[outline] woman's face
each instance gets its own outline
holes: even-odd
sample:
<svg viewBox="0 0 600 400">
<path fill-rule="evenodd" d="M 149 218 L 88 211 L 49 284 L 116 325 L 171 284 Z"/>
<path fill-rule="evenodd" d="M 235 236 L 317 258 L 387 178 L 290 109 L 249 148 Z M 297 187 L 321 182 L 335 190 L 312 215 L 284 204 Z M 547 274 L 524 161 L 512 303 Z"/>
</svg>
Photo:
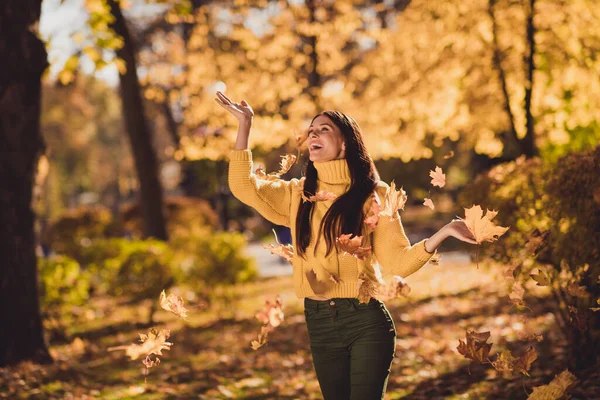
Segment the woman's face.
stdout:
<svg viewBox="0 0 600 400">
<path fill-rule="evenodd" d="M 308 139 L 309 159 L 313 162 L 322 162 L 345 158 L 345 145 L 343 136 L 339 128 L 332 122 L 330 118 L 325 115 L 318 115 L 312 122 L 308 131 Z"/>
</svg>

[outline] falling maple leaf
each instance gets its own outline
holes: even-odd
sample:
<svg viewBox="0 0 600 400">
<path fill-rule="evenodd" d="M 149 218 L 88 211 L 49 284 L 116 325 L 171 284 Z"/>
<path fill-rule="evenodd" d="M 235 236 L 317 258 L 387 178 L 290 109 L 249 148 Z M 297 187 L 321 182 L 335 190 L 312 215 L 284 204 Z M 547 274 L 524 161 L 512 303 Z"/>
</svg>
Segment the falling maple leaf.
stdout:
<svg viewBox="0 0 600 400">
<path fill-rule="evenodd" d="M 408 297 L 411 289 L 407 282 L 400 276 L 394 275 L 388 283 L 379 289 L 380 294 L 379 297 L 382 300 L 388 300 L 403 297 Z"/>
<path fill-rule="evenodd" d="M 261 327 L 261 331 L 258 335 L 258 340 L 252 340 L 251 343 L 251 347 L 253 350 L 257 350 L 261 347 L 265 345 L 267 342 L 268 334 L 272 328 L 268 328 L 270 327 L 266 325 Z"/>
<path fill-rule="evenodd" d="M 170 350 L 173 343 L 167 341 L 170 335 L 170 330 L 166 329 L 157 330 L 156 328 L 150 328 L 147 334 L 139 334 L 141 344 L 132 344 L 125 346 L 108 347 L 108 351 L 125 350 L 125 354 L 133 361 L 142 356 L 161 355 L 163 350 Z"/>
<path fill-rule="evenodd" d="M 466 334 L 466 343 L 459 339 L 459 346 L 457 346 L 458 352 L 466 358 L 483 363 L 487 361 L 493 343 L 486 343 L 490 336 L 490 331 L 482 332 L 476 332 L 473 330 L 468 330 Z"/>
<path fill-rule="evenodd" d="M 436 165 L 435 170 L 430 170 L 430 172 L 429 176 L 432 178 L 431 183 L 434 186 L 439 186 L 440 188 L 445 186 L 446 180 L 445 174 L 442 172 L 442 168 Z"/>
<path fill-rule="evenodd" d="M 356 236 L 352 237 L 354 234 L 342 234 L 340 237 L 336 238 L 336 242 L 337 248 L 345 254 L 349 254 L 361 260 L 365 260 L 371 251 L 371 247 L 361 247 L 363 236 Z"/>
<path fill-rule="evenodd" d="M 281 296 L 277 295 L 274 301 L 266 300 L 264 308 L 254 316 L 265 325 L 272 327 L 276 327 L 280 325 L 284 318 L 284 314 L 282 308 L 282 301 Z"/>
<path fill-rule="evenodd" d="M 187 321 L 187 316 L 188 310 L 185 308 L 184 303 L 182 298 L 173 294 L 166 295 L 165 290 L 163 290 L 160 295 L 160 304 L 162 308 L 166 310 L 171 312 L 181 318 Z"/>
<path fill-rule="evenodd" d="M 272 254 L 277 255 L 282 257 L 288 261 L 292 261 L 294 254 L 294 247 L 290 244 L 285 245 L 281 244 L 264 244 L 262 248 L 269 250 Z"/>
<path fill-rule="evenodd" d="M 301 196 L 304 201 L 312 202 L 327 201 L 335 200 L 338 196 L 333 193 L 325 191 L 318 191 L 316 194 L 308 197 L 305 196 L 304 192 L 302 192 Z"/>
<path fill-rule="evenodd" d="M 390 185 L 390 188 L 385 197 L 383 210 L 381 210 L 380 215 L 387 216 L 393 219 L 398 217 L 397 211 L 403 209 L 407 200 L 407 196 L 405 192 L 402 187 L 398 190 L 396 190 L 396 186 L 393 180 Z"/>
<path fill-rule="evenodd" d="M 292 154 L 286 154 L 285 156 L 281 156 L 280 167 L 279 171 L 275 174 L 279 176 L 280 176 L 288 172 L 295 162 L 297 158 L 297 156 Z"/>
<path fill-rule="evenodd" d="M 363 272 L 361 272 L 358 277 L 357 281 L 359 286 L 358 295 L 357 297 L 360 303 L 369 303 L 371 298 L 375 298 L 379 293 L 380 283 L 372 280 Z"/>
<path fill-rule="evenodd" d="M 497 215 L 497 211 L 490 210 L 488 209 L 484 217 L 482 208 L 478 205 L 474 205 L 470 208 L 465 208 L 465 218 L 456 217 L 461 220 L 462 220 L 473 235 L 477 243 L 481 243 L 484 241 L 488 241 L 492 242 L 496 240 L 506 232 L 510 227 L 506 227 L 496 226 L 491 220 Z"/>
<path fill-rule="evenodd" d="M 428 207 L 432 210 L 436 209 L 434 204 L 430 198 L 425 198 L 423 204 L 423 205 Z"/>
<path fill-rule="evenodd" d="M 525 292 L 524 288 L 520 282 L 515 281 L 512 286 L 509 295 L 510 300 L 517 306 L 522 306 L 524 308 L 525 304 L 523 300 L 524 292 Z"/>
<path fill-rule="evenodd" d="M 572 283 L 567 286 L 567 291 L 571 296 L 579 298 L 586 298 L 590 295 L 585 286 L 580 285 L 577 283 Z"/>
<path fill-rule="evenodd" d="M 371 197 L 371 203 L 369 209 L 366 214 L 364 221 L 365 226 L 366 225 L 367 230 L 367 234 L 375 230 L 379 220 L 379 216 L 381 209 L 379 199 L 376 193 L 374 191 Z"/>
<path fill-rule="evenodd" d="M 516 371 L 521 373 L 529 377 L 529 371 L 533 362 L 538 358 L 538 354 L 533 346 L 531 346 L 515 361 L 515 365 L 514 367 Z"/>
<path fill-rule="evenodd" d="M 530 274 L 531 277 L 537 282 L 537 286 L 549 286 L 550 284 L 550 280 L 546 273 L 542 270 L 538 268 L 538 274 Z"/>
<path fill-rule="evenodd" d="M 528 396 L 527 400 L 556 400 L 564 398 L 567 391 L 578 382 L 578 379 L 566 369 L 559 374 L 547 385 L 545 385 L 534 387 L 532 393 Z"/>
<path fill-rule="evenodd" d="M 464 219 L 457 216 L 458 219 L 462 220 L 475 238 L 476 242 L 478 245 L 484 241 L 488 241 L 492 242 L 496 240 L 507 231 L 509 227 L 496 226 L 491 220 L 497 215 L 497 211 L 490 210 L 488 209 L 484 217 L 482 208 L 478 205 L 474 205 L 470 208 L 465 208 L 465 217 Z M 476 259 L 478 268 L 478 246 L 477 248 Z"/>
</svg>

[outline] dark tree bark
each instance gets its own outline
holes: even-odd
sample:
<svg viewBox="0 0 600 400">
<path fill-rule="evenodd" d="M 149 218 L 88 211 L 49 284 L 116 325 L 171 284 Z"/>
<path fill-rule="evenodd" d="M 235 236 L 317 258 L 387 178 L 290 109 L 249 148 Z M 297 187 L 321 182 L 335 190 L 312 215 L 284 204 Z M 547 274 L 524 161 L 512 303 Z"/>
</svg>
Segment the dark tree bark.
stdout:
<svg viewBox="0 0 600 400">
<path fill-rule="evenodd" d="M 0 4 L 0 59 L 4 61 L 0 66 L 0 288 L 0 367 L 26 360 L 43 363 L 52 361 L 43 338 L 43 328 L 40 314 L 37 281 L 37 260 L 35 251 L 34 214 L 31 206 L 34 177 L 38 160 L 45 147 L 40 131 L 41 87 L 41 76 L 47 65 L 47 56 L 44 45 L 30 29 L 39 20 L 41 9 L 41 0 L 7 0 Z"/>
<path fill-rule="evenodd" d="M 535 36 L 536 29 L 534 24 L 535 6 L 535 0 L 529 0 L 528 5 L 527 23 L 526 30 L 527 39 L 526 70 L 526 76 L 525 91 L 524 106 L 526 122 L 526 135 L 520 140 L 523 151 L 527 158 L 533 157 L 538 155 L 538 150 L 535 144 L 535 137 L 534 126 L 535 122 L 531 108 L 532 92 L 534 83 L 533 76 L 534 78 L 535 62 L 534 58 L 536 49 Z"/>
<path fill-rule="evenodd" d="M 136 169 L 141 189 L 139 199 L 144 226 L 145 237 L 153 237 L 163 240 L 168 240 L 165 218 L 163 212 L 163 191 L 158 175 L 158 163 L 145 115 L 140 86 L 137 74 L 137 67 L 135 47 L 119 4 L 113 0 L 107 0 L 115 20 L 112 25 L 115 32 L 123 38 L 124 44 L 122 48 L 117 51 L 117 56 L 124 60 L 126 67 L 126 72 L 120 75 L 120 91 L 127 134 L 129 138 Z"/>
</svg>

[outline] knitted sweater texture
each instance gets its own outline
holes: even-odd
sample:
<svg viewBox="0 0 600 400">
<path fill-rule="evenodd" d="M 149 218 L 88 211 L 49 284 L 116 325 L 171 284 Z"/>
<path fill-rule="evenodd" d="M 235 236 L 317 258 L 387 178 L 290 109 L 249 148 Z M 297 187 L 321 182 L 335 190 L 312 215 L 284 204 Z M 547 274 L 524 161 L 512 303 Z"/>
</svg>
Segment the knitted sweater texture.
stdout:
<svg viewBox="0 0 600 400">
<path fill-rule="evenodd" d="M 365 280 L 358 277 L 381 282 L 394 275 L 406 277 L 417 271 L 428 262 L 435 253 L 428 253 L 424 248 L 425 239 L 411 246 L 403 228 L 399 214 L 394 218 L 380 216 L 374 232 L 366 237 L 363 245 L 372 247 L 371 255 L 364 261 L 334 249 L 327 257 L 325 241 L 322 237 L 315 250 L 316 236 L 322 219 L 334 200 L 315 202 L 311 219 L 311 242 L 306 250 L 304 258 L 295 253 L 292 260 L 294 288 L 298 298 L 314 296 L 353 298 L 358 296 L 361 283 Z M 230 155 L 228 180 L 230 189 L 234 196 L 244 203 L 252 207 L 268 220 L 276 224 L 290 227 L 292 235 L 292 244 L 296 243 L 295 233 L 297 212 L 302 200 L 304 178 L 298 179 L 269 181 L 260 179 L 253 173 L 252 154 L 250 150 L 233 150 Z M 347 191 L 350 185 L 350 173 L 345 159 L 313 163 L 318 173 L 317 191 L 327 191 L 338 196 Z M 379 199 L 385 199 L 390 188 L 386 183 L 379 181 L 375 191 Z M 365 212 L 371 207 L 371 198 L 365 204 Z"/>
</svg>

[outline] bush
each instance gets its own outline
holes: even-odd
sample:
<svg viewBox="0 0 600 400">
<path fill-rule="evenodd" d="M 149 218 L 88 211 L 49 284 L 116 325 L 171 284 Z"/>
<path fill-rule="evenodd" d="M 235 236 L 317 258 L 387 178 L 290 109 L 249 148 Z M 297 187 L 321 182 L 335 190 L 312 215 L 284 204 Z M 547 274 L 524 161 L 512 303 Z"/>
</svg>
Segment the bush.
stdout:
<svg viewBox="0 0 600 400">
<path fill-rule="evenodd" d="M 112 295 L 126 296 L 134 300 L 158 297 L 160 291 L 173 284 L 174 278 L 172 268 L 173 254 L 166 243 L 156 240 L 132 240 L 120 238 L 98 240 L 81 250 L 82 265 L 88 269 L 93 277 L 93 283 L 96 290 Z"/>
<path fill-rule="evenodd" d="M 168 233 L 170 238 L 185 237 L 192 235 L 201 235 L 214 230 L 218 225 L 218 216 L 207 201 L 197 198 L 178 196 L 174 196 L 165 198 L 164 202 Z M 141 212 L 138 201 L 122 207 L 121 212 L 124 230 L 133 237 L 140 238 L 143 236 L 143 230 Z"/>
<path fill-rule="evenodd" d="M 79 264 L 74 260 L 68 257 L 59 255 L 46 258 L 38 258 L 40 298 L 41 308 L 45 314 L 59 314 L 65 306 L 76 306 L 83 305 L 88 298 L 89 282 L 90 275 L 82 270 Z"/>
<path fill-rule="evenodd" d="M 248 281 L 257 277 L 257 269 L 254 259 L 244 256 L 243 251 L 246 245 L 246 238 L 240 233 L 217 233 L 216 234 L 175 239 L 172 244 L 178 256 L 179 273 L 178 280 L 193 285 L 204 282 L 210 285 L 217 284 L 230 284 Z"/>
<path fill-rule="evenodd" d="M 53 253 L 65 255 L 78 259 L 78 251 L 93 240 L 113 237 L 121 235 L 121 229 L 118 223 L 114 221 L 110 210 L 102 206 L 86 206 L 64 212 L 58 218 L 51 222 L 48 228 L 41 238 L 41 244 L 53 252 Z"/>
<path fill-rule="evenodd" d="M 553 297 L 555 317 L 572 349 L 572 368 L 582 368 L 595 362 L 600 349 L 600 313 L 591 311 L 591 307 L 598 307 L 597 300 L 600 296 L 600 236 L 598 232 L 600 220 L 600 146 L 590 151 L 570 154 L 558 160 L 555 164 L 537 159 L 521 159 L 496 166 L 486 173 L 479 175 L 474 182 L 462 191 L 458 203 L 467 208 L 474 204 L 500 212 L 494 219 L 495 224 L 511 227 L 494 246 L 482 246 L 483 253 L 501 262 L 516 265 L 515 278 L 523 282 L 531 279 L 530 274 L 540 269 L 548 276 Z"/>
</svg>

